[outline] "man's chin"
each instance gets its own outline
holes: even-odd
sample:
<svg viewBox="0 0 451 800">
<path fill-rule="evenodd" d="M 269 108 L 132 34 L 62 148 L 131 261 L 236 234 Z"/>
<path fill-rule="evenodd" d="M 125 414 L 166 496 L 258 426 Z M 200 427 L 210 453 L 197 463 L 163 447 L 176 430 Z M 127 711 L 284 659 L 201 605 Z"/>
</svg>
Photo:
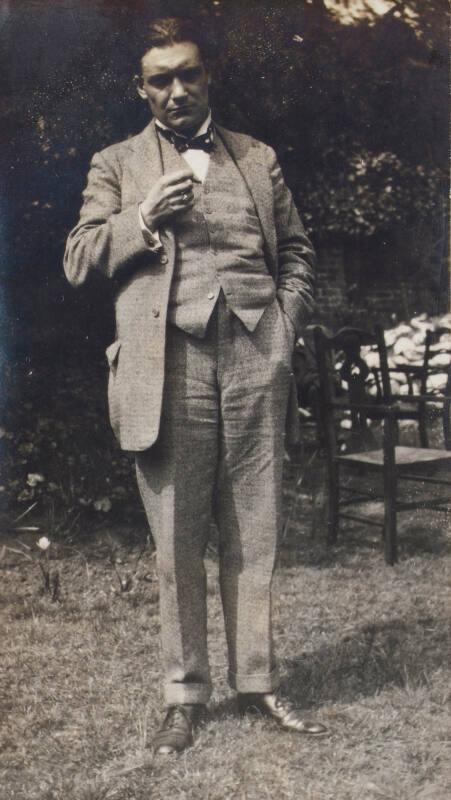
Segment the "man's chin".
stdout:
<svg viewBox="0 0 451 800">
<path fill-rule="evenodd" d="M 192 133 L 193 133 L 198 129 L 199 125 L 188 121 L 179 122 L 174 120 L 167 123 L 174 131 L 180 134 L 187 136 Z"/>
<path fill-rule="evenodd" d="M 205 118 L 194 117 L 187 112 L 180 111 L 168 114 L 166 124 L 178 133 L 188 136 L 196 132 L 202 124 Z"/>
</svg>

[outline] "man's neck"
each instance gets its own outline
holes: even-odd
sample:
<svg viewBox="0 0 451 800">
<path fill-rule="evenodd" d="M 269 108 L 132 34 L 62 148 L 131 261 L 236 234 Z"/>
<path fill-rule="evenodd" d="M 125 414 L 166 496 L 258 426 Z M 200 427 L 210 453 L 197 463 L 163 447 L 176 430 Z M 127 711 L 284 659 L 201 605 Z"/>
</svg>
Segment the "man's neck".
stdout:
<svg viewBox="0 0 451 800">
<path fill-rule="evenodd" d="M 177 135 L 187 139 L 191 139 L 197 136 L 201 135 L 206 132 L 211 122 L 211 111 L 209 111 L 204 121 L 198 129 L 190 133 L 186 132 L 182 132 L 168 126 L 161 122 L 160 120 L 156 119 L 155 124 L 161 128 L 173 131 Z"/>
</svg>

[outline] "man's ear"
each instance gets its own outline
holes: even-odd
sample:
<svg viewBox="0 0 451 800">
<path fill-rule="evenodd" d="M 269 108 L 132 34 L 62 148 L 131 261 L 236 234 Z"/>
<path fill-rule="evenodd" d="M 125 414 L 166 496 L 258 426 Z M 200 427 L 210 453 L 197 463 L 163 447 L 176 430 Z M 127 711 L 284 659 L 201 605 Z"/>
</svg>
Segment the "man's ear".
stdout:
<svg viewBox="0 0 451 800">
<path fill-rule="evenodd" d="M 133 81 L 136 87 L 137 92 L 141 99 L 145 100 L 147 99 L 147 95 L 144 89 L 142 77 L 138 75 L 134 75 Z"/>
</svg>

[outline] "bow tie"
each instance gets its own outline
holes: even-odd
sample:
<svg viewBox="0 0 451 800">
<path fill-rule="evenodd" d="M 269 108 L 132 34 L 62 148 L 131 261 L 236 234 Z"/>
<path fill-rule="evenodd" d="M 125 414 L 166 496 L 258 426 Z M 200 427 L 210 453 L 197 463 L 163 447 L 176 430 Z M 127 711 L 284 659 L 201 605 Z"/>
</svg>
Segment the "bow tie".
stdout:
<svg viewBox="0 0 451 800">
<path fill-rule="evenodd" d="M 196 149 L 203 150 L 208 153 L 211 153 L 214 148 L 213 133 L 213 127 L 211 123 L 204 134 L 195 137 L 191 139 L 184 137 L 169 129 L 158 126 L 158 133 L 173 145 L 174 145 L 179 153 L 183 153 L 190 149 Z"/>
</svg>

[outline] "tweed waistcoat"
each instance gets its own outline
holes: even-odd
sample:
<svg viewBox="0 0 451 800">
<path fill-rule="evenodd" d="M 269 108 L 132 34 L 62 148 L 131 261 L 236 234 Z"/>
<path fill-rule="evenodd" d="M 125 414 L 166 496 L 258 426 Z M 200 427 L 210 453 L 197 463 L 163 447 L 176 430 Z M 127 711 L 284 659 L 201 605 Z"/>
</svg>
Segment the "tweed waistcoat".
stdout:
<svg viewBox="0 0 451 800">
<path fill-rule="evenodd" d="M 195 336 L 203 337 L 221 288 L 229 307 L 249 330 L 254 330 L 266 307 L 275 297 L 275 284 L 267 269 L 263 249 L 263 235 L 252 197 L 239 170 L 220 139 L 216 136 L 216 146 L 211 155 L 208 172 L 204 184 L 194 184 L 195 206 L 176 219 L 173 226 L 177 246 L 174 272 L 169 297 L 168 320 L 178 327 Z M 186 164 L 168 142 L 161 141 L 164 171 L 186 168 Z"/>
</svg>

